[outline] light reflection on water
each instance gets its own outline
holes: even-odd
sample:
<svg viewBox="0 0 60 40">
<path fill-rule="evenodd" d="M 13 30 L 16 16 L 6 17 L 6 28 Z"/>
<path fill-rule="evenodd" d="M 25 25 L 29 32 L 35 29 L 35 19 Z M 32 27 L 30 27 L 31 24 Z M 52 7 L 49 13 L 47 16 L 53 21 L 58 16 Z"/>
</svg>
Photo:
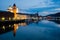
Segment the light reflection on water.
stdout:
<svg viewBox="0 0 60 40">
<path fill-rule="evenodd" d="M 60 40 L 60 27 L 58 26 L 59 25 L 53 22 L 50 22 L 50 21 L 41 21 L 41 22 L 39 22 L 38 24 L 32 23 L 28 25 L 27 23 L 19 23 L 19 24 L 8 25 L 6 26 L 5 24 L 5 26 L 6 28 L 4 28 L 4 26 L 2 27 L 3 29 L 0 28 L 0 40 Z M 4 32 L 1 32 L 2 29 Z M 7 32 L 5 33 L 5 31 Z M 8 28 L 7 27 L 8 26 Z M 59 24 L 60 25 L 60 24 Z M 8 29 L 9 28 L 9 29 Z"/>
</svg>

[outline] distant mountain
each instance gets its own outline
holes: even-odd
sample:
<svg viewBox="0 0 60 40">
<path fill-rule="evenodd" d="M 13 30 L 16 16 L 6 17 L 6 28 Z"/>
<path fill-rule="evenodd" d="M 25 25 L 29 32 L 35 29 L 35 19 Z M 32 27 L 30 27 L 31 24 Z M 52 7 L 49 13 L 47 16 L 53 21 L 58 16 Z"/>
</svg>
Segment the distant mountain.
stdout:
<svg viewBox="0 0 60 40">
<path fill-rule="evenodd" d="M 57 17 L 60 17 L 60 12 L 57 13 L 48 15 L 47 16 Z"/>
<path fill-rule="evenodd" d="M 51 16 L 52 18 L 55 17 L 59 17 L 59 18 L 56 18 L 59 20 L 50 20 L 48 21 L 52 21 L 58 24 L 60 24 L 60 18 L 60 12 L 57 13 L 48 15 L 46 16 Z"/>
</svg>

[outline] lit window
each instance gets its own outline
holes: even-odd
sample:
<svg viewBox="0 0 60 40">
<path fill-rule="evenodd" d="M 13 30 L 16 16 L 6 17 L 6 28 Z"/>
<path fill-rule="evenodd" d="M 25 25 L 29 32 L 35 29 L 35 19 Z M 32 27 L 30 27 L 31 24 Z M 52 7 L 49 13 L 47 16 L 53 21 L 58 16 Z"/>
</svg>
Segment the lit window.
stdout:
<svg viewBox="0 0 60 40">
<path fill-rule="evenodd" d="M 20 19 L 18 16 L 17 19 Z"/>
<path fill-rule="evenodd" d="M 8 26 L 11 27 L 11 25 Z"/>
<path fill-rule="evenodd" d="M 10 20 L 11 20 L 10 16 L 9 19 Z"/>
<path fill-rule="evenodd" d="M 15 20 L 15 18 L 12 19 Z"/>
<path fill-rule="evenodd" d="M 5 30 L 5 26 L 1 27 Z"/>
<path fill-rule="evenodd" d="M 2 20 L 5 20 L 4 16 L 3 18 L 2 16 Z"/>
</svg>

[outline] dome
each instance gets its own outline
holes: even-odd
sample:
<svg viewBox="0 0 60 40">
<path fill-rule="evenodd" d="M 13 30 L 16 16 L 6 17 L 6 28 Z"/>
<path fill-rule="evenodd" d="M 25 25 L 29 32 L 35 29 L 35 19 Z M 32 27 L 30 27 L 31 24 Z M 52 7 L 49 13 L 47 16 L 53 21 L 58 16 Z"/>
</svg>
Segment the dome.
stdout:
<svg viewBox="0 0 60 40">
<path fill-rule="evenodd" d="M 13 6 L 16 6 L 16 4 L 13 4 Z"/>
</svg>

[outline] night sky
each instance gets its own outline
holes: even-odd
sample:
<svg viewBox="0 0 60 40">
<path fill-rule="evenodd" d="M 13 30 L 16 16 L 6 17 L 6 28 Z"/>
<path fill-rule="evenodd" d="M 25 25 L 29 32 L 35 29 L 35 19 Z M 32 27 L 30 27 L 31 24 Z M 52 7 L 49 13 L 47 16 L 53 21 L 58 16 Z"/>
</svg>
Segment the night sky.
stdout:
<svg viewBox="0 0 60 40">
<path fill-rule="evenodd" d="M 14 2 L 16 4 L 19 9 L 19 12 L 28 13 L 36 13 L 38 11 L 40 15 L 44 15 L 53 14 L 60 11 L 60 0 L 0 0 L 0 10 L 2 10 L 6 11 L 7 9 L 10 5 L 13 6 Z"/>
</svg>

